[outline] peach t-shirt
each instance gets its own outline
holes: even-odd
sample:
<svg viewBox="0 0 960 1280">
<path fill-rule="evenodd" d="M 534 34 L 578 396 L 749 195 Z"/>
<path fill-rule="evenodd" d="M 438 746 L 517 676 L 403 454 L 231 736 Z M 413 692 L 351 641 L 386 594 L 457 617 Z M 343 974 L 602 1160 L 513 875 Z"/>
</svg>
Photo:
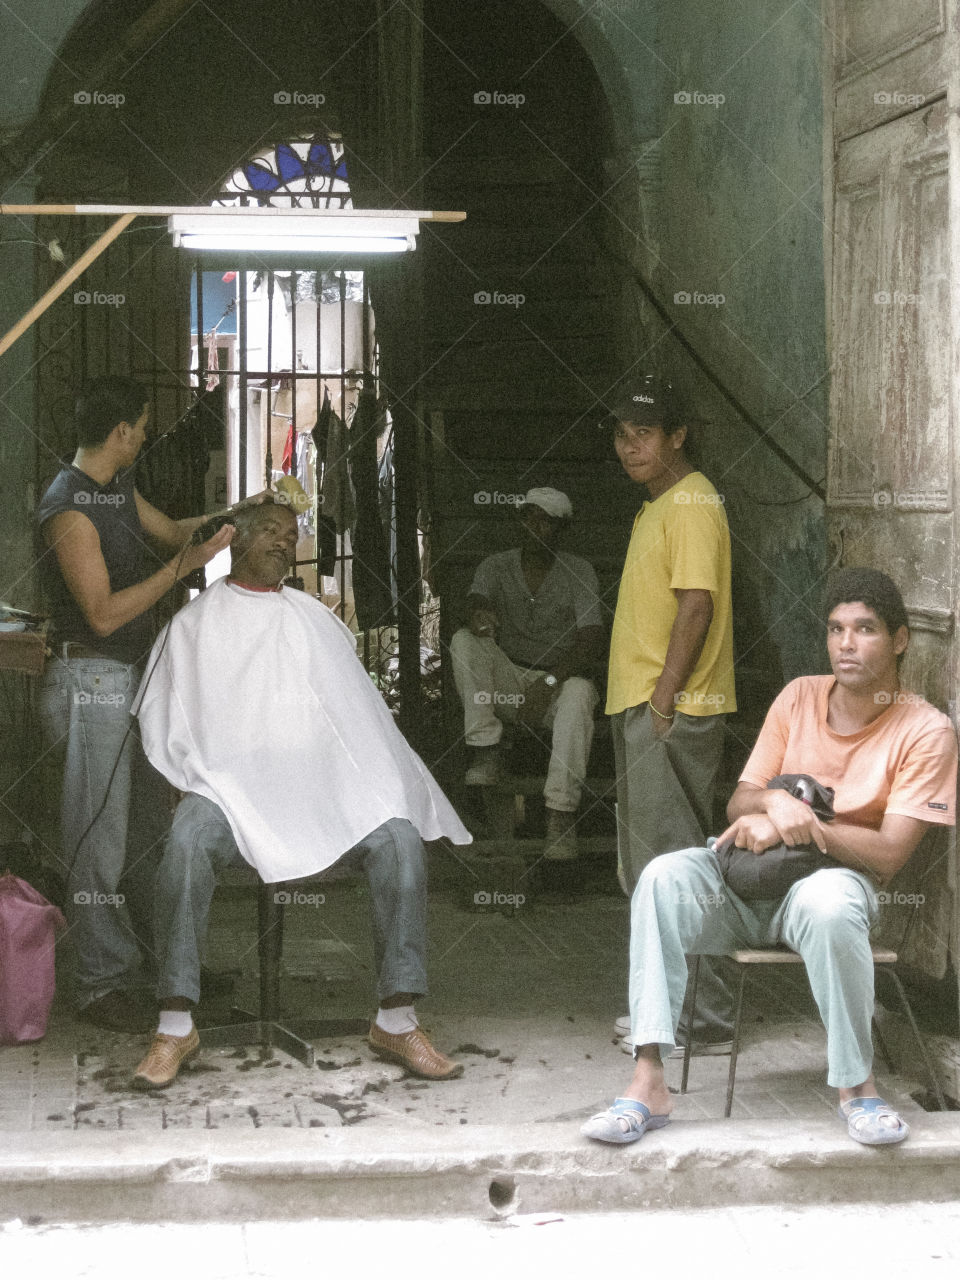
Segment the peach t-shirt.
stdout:
<svg viewBox="0 0 960 1280">
<path fill-rule="evenodd" d="M 847 735 L 835 733 L 827 723 L 828 696 L 835 683 L 833 676 L 806 676 L 791 681 L 773 703 L 739 781 L 762 787 L 780 773 L 807 773 L 836 791 L 834 803 L 837 820 L 878 830 L 886 813 L 897 814 L 940 825 L 954 825 L 957 770 L 957 737 L 949 719 L 916 694 L 898 691 L 885 711 L 861 731 Z"/>
</svg>

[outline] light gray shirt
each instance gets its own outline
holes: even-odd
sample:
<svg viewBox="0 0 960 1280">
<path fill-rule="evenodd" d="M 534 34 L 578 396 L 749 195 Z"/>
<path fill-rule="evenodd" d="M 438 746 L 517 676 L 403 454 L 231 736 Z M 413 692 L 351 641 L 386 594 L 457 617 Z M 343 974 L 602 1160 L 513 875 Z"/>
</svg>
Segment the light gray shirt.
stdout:
<svg viewBox="0 0 960 1280">
<path fill-rule="evenodd" d="M 489 600 L 499 617 L 499 644 L 510 660 L 526 667 L 545 667 L 553 665 L 574 647 L 577 629 L 603 625 L 596 573 L 585 559 L 566 552 L 559 552 L 535 595 L 531 595 L 521 564 L 521 552 L 519 548 L 487 557 L 477 568 L 470 591 Z"/>
</svg>

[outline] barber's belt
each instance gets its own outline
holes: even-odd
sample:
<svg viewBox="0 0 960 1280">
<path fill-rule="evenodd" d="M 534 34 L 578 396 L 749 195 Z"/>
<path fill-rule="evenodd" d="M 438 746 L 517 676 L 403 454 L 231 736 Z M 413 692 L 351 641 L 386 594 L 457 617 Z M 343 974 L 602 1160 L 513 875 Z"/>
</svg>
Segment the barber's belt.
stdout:
<svg viewBox="0 0 960 1280">
<path fill-rule="evenodd" d="M 109 660 L 108 656 L 79 642 L 66 641 L 59 644 L 55 647 L 63 659 L 84 658 L 89 658 Z"/>
</svg>

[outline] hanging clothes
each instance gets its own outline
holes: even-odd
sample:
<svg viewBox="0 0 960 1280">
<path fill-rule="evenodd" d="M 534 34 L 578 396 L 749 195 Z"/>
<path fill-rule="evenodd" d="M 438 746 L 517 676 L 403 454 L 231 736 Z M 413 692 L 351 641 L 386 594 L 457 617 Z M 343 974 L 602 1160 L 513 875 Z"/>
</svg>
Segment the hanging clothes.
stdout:
<svg viewBox="0 0 960 1280">
<path fill-rule="evenodd" d="M 386 532 L 390 572 L 390 586 L 392 602 L 395 607 L 399 597 L 397 575 L 397 520 L 394 463 L 394 437 L 391 425 L 386 443 L 378 465 L 378 485 L 380 517 Z"/>
<path fill-rule="evenodd" d="M 318 573 L 323 576 L 334 576 L 336 571 L 337 557 L 337 530 L 335 522 L 327 515 L 321 513 L 316 516 L 316 542 L 318 562 Z"/>
<path fill-rule="evenodd" d="M 324 384 L 322 404 L 315 424 L 311 433 L 317 452 L 317 465 L 318 488 L 326 466 L 329 437 L 330 419 L 333 413 L 327 388 Z"/>
<path fill-rule="evenodd" d="M 304 486 L 309 487 L 309 476 L 317 474 L 315 468 L 315 452 L 311 432 L 304 430 L 297 433 L 294 455 L 296 469 L 295 474 Z M 307 506 L 297 514 L 301 537 L 314 537 L 316 530 L 316 502 L 311 500 Z"/>
<path fill-rule="evenodd" d="M 360 395 L 350 430 L 349 471 L 356 499 L 356 518 L 351 534 L 353 553 L 353 589 L 358 622 L 361 630 L 391 625 L 395 619 L 391 588 L 391 570 L 388 545 L 380 512 L 380 497 L 378 481 L 377 434 L 378 414 L 376 396 L 372 391 L 363 390 Z"/>
<path fill-rule="evenodd" d="M 295 440 L 295 434 L 293 425 L 291 424 L 288 430 L 281 462 L 281 470 L 283 474 L 290 475 L 291 473 L 294 454 Z"/>
<path fill-rule="evenodd" d="M 312 446 L 312 441 L 310 433 L 306 431 L 299 431 L 296 437 L 294 455 L 296 466 L 296 475 L 302 480 L 307 476 L 310 457 L 310 450 Z"/>
<path fill-rule="evenodd" d="M 323 514 L 334 521 L 337 533 L 342 535 L 351 528 L 356 518 L 356 505 L 349 465 L 350 433 L 343 420 L 331 407 L 329 396 L 325 387 L 323 403 L 312 433 L 317 450 L 317 466 L 318 486 Z"/>
<path fill-rule="evenodd" d="M 219 361 L 217 341 L 217 330 L 215 326 L 208 333 L 205 340 L 205 344 L 207 355 L 207 371 L 205 389 L 211 391 L 218 387 L 220 381 L 217 371 L 219 367 Z"/>
</svg>

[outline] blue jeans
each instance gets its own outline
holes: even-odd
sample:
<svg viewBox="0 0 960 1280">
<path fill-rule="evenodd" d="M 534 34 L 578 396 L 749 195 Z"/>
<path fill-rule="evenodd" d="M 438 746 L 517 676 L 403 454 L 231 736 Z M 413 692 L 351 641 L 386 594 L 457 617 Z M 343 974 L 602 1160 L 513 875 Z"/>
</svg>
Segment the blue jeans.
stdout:
<svg viewBox="0 0 960 1280">
<path fill-rule="evenodd" d="M 663 1058 L 674 1045 L 688 978 L 686 955 L 719 956 L 738 948 L 786 945 L 801 955 L 827 1035 L 828 1085 L 843 1088 L 860 1086 L 871 1074 L 873 1053 L 871 1024 L 874 1006 L 874 969 L 869 934 L 877 912 L 877 893 L 868 877 L 846 867 L 823 869 L 795 883 L 782 900 L 744 902 L 724 883 L 716 855 L 709 848 L 690 848 L 653 858 L 642 873 L 631 900 L 630 982 L 631 1037 L 636 1045 L 658 1043 Z"/>
<path fill-rule="evenodd" d="M 40 684 L 39 703 L 45 747 L 62 763 L 61 840 L 67 891 L 65 907 L 69 940 L 75 959 L 75 992 L 80 1008 L 114 990 L 133 988 L 150 980 L 142 974 L 143 952 L 151 969 L 153 884 L 169 819 L 168 785 L 146 760 L 129 709 L 141 675 L 137 666 L 105 658 L 53 658 Z M 103 811 L 84 835 L 107 796 Z"/>
<path fill-rule="evenodd" d="M 155 934 L 159 964 L 158 999 L 185 998 L 197 1004 L 200 994 L 200 966 L 204 954 L 209 913 L 218 872 L 229 866 L 247 866 L 238 849 L 225 814 L 214 802 L 192 793 L 185 796 L 177 808 L 157 876 Z M 393 818 L 381 825 L 333 864 L 338 872 L 362 869 L 367 875 L 372 901 L 374 953 L 380 1001 L 401 992 L 426 995 L 426 873 L 424 845 L 415 827 L 406 819 Z"/>
</svg>

